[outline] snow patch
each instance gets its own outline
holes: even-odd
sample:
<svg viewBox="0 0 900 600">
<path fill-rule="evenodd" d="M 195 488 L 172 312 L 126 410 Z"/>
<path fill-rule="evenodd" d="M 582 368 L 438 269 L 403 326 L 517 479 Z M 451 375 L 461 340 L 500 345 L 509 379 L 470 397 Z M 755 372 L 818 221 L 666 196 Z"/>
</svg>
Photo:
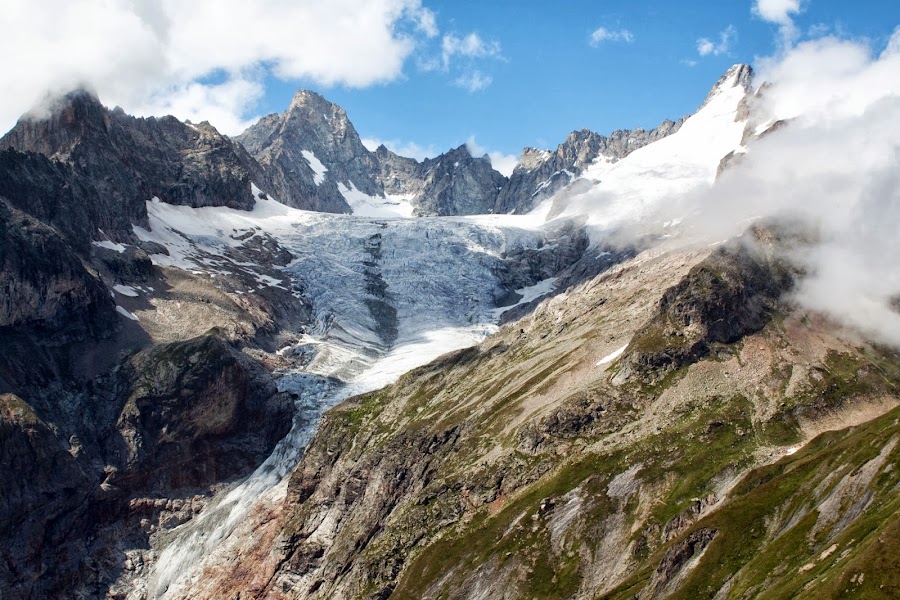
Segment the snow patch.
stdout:
<svg viewBox="0 0 900 600">
<path fill-rule="evenodd" d="M 130 286 L 124 285 L 119 284 L 112 287 L 116 292 L 124 296 L 131 297 L 138 297 L 139 293 L 136 289 Z"/>
<path fill-rule="evenodd" d="M 139 321 L 138 317 L 126 309 L 119 305 L 116 305 L 115 310 L 121 315 L 131 320 L 135 321 Z"/>
<path fill-rule="evenodd" d="M 107 240 L 101 241 L 92 241 L 93 246 L 104 248 L 115 251 L 119 253 L 125 253 L 126 248 L 123 244 L 115 243 L 111 241 Z"/>
<path fill-rule="evenodd" d="M 495 309 L 493 313 L 495 319 L 499 319 L 501 315 L 514 307 L 529 303 L 536 299 L 555 291 L 556 277 L 543 280 L 533 285 L 516 290 L 515 293 L 521 297 L 515 304 Z"/>
<path fill-rule="evenodd" d="M 315 155 L 312 151 L 306 150 L 302 150 L 301 153 L 308 163 L 314 173 L 314 182 L 317 186 L 324 182 L 325 174 L 328 170 L 324 165 Z"/>
<path fill-rule="evenodd" d="M 627 348 L 628 344 L 625 345 L 609 354 L 596 363 L 596 366 L 601 366 L 612 362 L 621 356 Z"/>
<path fill-rule="evenodd" d="M 389 195 L 385 197 L 371 196 L 357 189 L 351 181 L 349 187 L 342 183 L 338 183 L 338 189 L 352 209 L 354 216 L 377 218 L 412 218 L 414 209 L 411 201 L 414 197 L 414 194 L 394 195 Z"/>
</svg>

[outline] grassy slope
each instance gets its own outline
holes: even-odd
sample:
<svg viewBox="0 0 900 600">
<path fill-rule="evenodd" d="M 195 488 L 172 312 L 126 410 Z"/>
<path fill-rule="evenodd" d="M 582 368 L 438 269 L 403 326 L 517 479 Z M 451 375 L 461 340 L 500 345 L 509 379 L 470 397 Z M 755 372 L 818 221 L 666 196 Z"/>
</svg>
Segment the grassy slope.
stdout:
<svg viewBox="0 0 900 600">
<path fill-rule="evenodd" d="M 614 370 L 595 369 L 592 364 L 645 323 L 661 282 L 677 280 L 691 264 L 685 257 L 669 256 L 629 266 L 642 275 L 613 273 L 566 298 L 558 298 L 482 345 L 407 374 L 394 386 L 345 404 L 328 415 L 319 436 L 352 441 L 334 471 L 364 478 L 379 466 L 376 460 L 351 471 L 401 435 L 437 436 L 452 429 L 460 434 L 451 451 L 428 463 L 429 482 L 422 489 L 401 498 L 375 534 L 361 546 L 351 575 L 362 578 L 352 596 L 391 589 L 393 598 L 457 598 L 487 590 L 488 596 L 566 598 L 599 595 L 630 598 L 647 584 L 667 551 L 697 528 L 711 527 L 719 531 L 693 573 L 683 578 L 676 592 L 683 597 L 711 597 L 733 574 L 732 595 L 739 598 L 746 591 L 789 598 L 814 578 L 821 586 L 807 589 L 811 597 L 851 579 L 858 569 L 867 572 L 858 591 L 884 584 L 860 564 L 872 552 L 885 562 L 897 554 L 896 471 L 872 480 L 880 488 L 873 501 L 831 540 L 828 528 L 805 539 L 815 522 L 816 498 L 827 496 L 837 479 L 817 490 L 829 472 L 849 472 L 879 453 L 897 428 L 898 411 L 857 429 L 822 435 L 795 455 L 760 469 L 804 437 L 800 426 L 831 415 L 853 413 L 874 398 L 895 397 L 900 380 L 900 360 L 890 353 L 837 340 L 830 329 L 803 317 L 779 314 L 763 331 L 735 344 L 717 346 L 705 360 L 670 372 L 661 382 L 609 385 Z M 838 550 L 802 573 L 797 570 L 836 541 Z M 809 375 L 788 395 L 792 369 L 808 369 Z M 298 519 L 287 530 L 318 510 L 311 500 L 297 508 Z M 832 563 L 850 546 L 836 570 Z M 866 430 L 875 438 L 863 445 Z"/>
</svg>

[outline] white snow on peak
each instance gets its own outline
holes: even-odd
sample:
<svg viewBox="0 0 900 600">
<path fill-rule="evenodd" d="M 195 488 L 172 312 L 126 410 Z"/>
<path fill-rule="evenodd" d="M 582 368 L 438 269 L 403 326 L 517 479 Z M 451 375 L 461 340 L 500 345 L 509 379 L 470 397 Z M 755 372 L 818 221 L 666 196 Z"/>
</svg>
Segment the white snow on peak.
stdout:
<svg viewBox="0 0 900 600">
<path fill-rule="evenodd" d="M 314 184 L 319 185 L 325 180 L 325 173 L 329 170 L 325 166 L 315 155 L 312 151 L 306 150 L 300 151 L 314 172 Z"/>
<path fill-rule="evenodd" d="M 623 222 L 636 222 L 647 216 L 665 201 L 713 184 L 721 159 L 730 152 L 740 148 L 745 122 L 736 120 L 738 106 L 745 94 L 745 89 L 734 81 L 727 81 L 698 112 L 685 121 L 677 132 L 637 150 L 619 161 L 596 160 L 582 173 L 581 178 L 596 183 L 581 193 L 572 196 L 570 188 L 555 198 L 566 203 L 563 216 L 588 215 L 590 224 L 602 228 L 612 227 Z"/>
</svg>

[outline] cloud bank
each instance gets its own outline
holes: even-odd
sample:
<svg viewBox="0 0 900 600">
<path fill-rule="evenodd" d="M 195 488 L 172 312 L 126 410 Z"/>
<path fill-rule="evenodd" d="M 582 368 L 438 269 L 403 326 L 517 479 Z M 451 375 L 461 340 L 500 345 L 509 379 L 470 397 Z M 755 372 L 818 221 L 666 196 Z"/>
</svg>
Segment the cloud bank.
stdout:
<svg viewBox="0 0 900 600">
<path fill-rule="evenodd" d="M 435 15 L 418 0 L 260 0 L 252 3 L 233 0 L 88 0 L 4 0 L 3 17 L 8 26 L 0 40 L 0 52 L 8 58 L 0 72 L 4 93 L 0 101 L 0 128 L 6 132 L 24 112 L 49 95 L 63 93 L 81 85 L 95 90 L 106 104 L 119 105 L 135 115 L 174 114 L 182 119 L 209 120 L 226 133 L 238 133 L 253 120 L 250 113 L 263 93 L 263 82 L 268 75 L 284 80 L 307 80 L 322 86 L 364 87 L 397 79 L 411 55 L 438 32 Z"/>
<path fill-rule="evenodd" d="M 807 271 L 793 297 L 797 302 L 865 333 L 871 338 L 900 347 L 900 315 L 895 307 L 900 290 L 900 106 L 900 27 L 884 51 L 877 55 L 867 44 L 829 37 L 800 44 L 776 59 L 762 61 L 757 81 L 771 82 L 753 103 L 752 118 L 762 129 L 776 120 L 789 120 L 786 126 L 749 144 L 741 163 L 725 170 L 715 187 L 685 199 L 671 210 L 686 215 L 707 242 L 738 234 L 751 221 L 766 217 L 798 219 L 816 232 L 819 242 L 790 257 Z"/>
</svg>

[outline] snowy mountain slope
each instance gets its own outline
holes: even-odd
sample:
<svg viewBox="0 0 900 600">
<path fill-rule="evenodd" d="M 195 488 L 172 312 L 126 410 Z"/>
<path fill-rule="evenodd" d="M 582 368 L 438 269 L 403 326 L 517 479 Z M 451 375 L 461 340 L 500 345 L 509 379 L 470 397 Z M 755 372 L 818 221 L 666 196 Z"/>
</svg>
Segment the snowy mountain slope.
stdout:
<svg viewBox="0 0 900 600">
<path fill-rule="evenodd" d="M 568 187 L 536 209 L 536 214 L 546 210 L 548 216 L 588 215 L 588 224 L 601 229 L 609 229 L 625 223 L 637 223 L 665 205 L 666 201 L 709 187 L 714 183 L 719 165 L 725 156 L 741 147 L 747 116 L 740 113 L 739 108 L 749 90 L 750 68 L 745 65 L 735 65 L 717 83 L 698 112 L 686 119 L 676 133 L 638 149 L 619 161 L 600 156 Z"/>
<path fill-rule="evenodd" d="M 525 148 L 507 184 L 500 192 L 492 212 L 522 214 L 531 211 L 543 201 L 567 186 L 582 173 L 585 168 L 600 156 L 610 160 L 622 159 L 633 151 L 676 132 L 684 120 L 680 118 L 677 122 L 665 121 L 653 130 L 616 130 L 607 137 L 586 129 L 574 131 L 552 152 L 533 148 Z"/>
</svg>

